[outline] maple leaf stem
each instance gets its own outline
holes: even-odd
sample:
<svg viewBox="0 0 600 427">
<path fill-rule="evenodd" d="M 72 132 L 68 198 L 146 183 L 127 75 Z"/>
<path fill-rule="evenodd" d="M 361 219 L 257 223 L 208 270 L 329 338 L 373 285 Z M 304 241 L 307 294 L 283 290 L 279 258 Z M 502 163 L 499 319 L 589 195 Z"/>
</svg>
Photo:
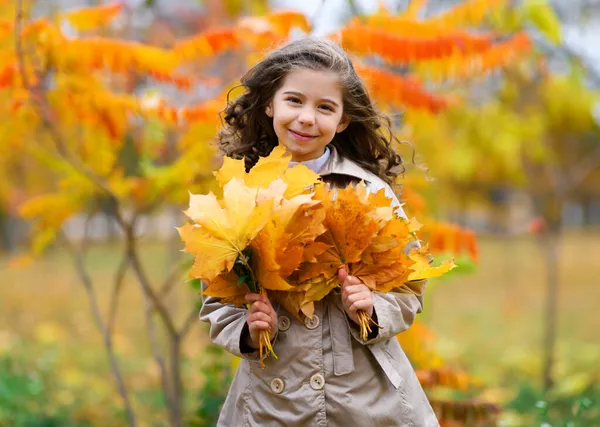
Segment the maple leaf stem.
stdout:
<svg viewBox="0 0 600 427">
<path fill-rule="evenodd" d="M 372 331 L 370 324 L 371 323 L 380 329 L 384 329 L 379 325 L 363 310 L 358 309 L 357 314 L 359 320 L 360 332 L 361 338 L 366 341 L 368 340 L 368 336 Z"/>
</svg>

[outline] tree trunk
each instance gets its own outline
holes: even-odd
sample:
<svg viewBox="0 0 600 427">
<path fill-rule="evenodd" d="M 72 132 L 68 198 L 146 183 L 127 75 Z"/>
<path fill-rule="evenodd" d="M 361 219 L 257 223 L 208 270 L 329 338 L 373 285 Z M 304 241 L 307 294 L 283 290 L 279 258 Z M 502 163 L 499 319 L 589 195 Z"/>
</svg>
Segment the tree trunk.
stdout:
<svg viewBox="0 0 600 427">
<path fill-rule="evenodd" d="M 181 374 L 181 340 L 179 336 L 175 336 L 170 338 L 170 355 L 169 355 L 171 367 L 172 392 L 173 406 L 173 417 L 178 420 L 178 426 L 182 425 L 183 394 L 183 386 Z"/>
<path fill-rule="evenodd" d="M 557 333 L 558 301 L 559 259 L 560 231 L 559 227 L 550 227 L 544 235 L 542 242 L 545 258 L 547 275 L 546 278 L 546 296 L 544 312 L 544 328 L 543 353 L 543 386 L 545 391 L 549 391 L 554 386 L 554 379 L 553 374 L 555 359 L 555 352 Z"/>
</svg>

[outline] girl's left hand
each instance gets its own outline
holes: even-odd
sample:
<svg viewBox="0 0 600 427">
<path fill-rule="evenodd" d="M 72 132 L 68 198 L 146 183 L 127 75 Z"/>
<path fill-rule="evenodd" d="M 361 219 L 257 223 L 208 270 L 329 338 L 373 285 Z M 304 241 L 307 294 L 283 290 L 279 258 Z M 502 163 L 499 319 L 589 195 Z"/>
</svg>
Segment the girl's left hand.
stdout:
<svg viewBox="0 0 600 427">
<path fill-rule="evenodd" d="M 371 290 L 357 278 L 348 274 L 344 267 L 338 271 L 338 277 L 342 287 L 342 293 L 341 295 L 344 308 L 349 317 L 357 324 L 359 324 L 359 320 L 357 314 L 357 310 L 361 309 L 367 313 L 372 318 L 374 307 L 374 303 Z"/>
</svg>

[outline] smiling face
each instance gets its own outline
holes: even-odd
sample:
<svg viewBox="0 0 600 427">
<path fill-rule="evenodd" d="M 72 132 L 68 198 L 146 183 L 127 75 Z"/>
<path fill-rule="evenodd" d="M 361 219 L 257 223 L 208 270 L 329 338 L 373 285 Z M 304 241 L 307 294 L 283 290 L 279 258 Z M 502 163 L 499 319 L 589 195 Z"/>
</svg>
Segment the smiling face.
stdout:
<svg viewBox="0 0 600 427">
<path fill-rule="evenodd" d="M 318 158 L 324 153 L 325 148 L 333 139 L 336 133 L 342 132 L 347 126 L 349 121 L 343 114 L 343 94 L 336 74 L 328 71 L 317 71 L 304 68 L 300 68 L 289 72 L 266 109 L 266 114 L 273 119 L 273 126 L 280 143 L 284 145 L 292 156 L 292 160 L 300 162 Z"/>
</svg>

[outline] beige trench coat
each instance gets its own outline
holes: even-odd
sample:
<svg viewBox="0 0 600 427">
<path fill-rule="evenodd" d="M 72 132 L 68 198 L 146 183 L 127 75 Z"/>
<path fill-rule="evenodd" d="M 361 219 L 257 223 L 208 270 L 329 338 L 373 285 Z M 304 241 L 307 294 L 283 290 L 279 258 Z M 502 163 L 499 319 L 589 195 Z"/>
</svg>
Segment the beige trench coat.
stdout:
<svg viewBox="0 0 600 427">
<path fill-rule="evenodd" d="M 210 324 L 210 336 L 213 342 L 242 359 L 221 412 L 217 426 L 235 427 L 274 426 L 389 427 L 396 426 L 433 427 L 439 424 L 410 363 L 395 336 L 410 327 L 415 317 L 422 309 L 422 297 L 401 293 L 374 293 L 374 310 L 381 328 L 375 338 L 363 341 L 355 324 L 344 313 L 339 288 L 315 305 L 315 316 L 302 322 L 275 304 L 278 315 L 278 330 L 272 345 L 279 360 L 269 357 L 265 362 L 266 368 L 261 370 L 258 352 L 244 353 L 245 346 L 241 341 L 243 333 L 247 333 L 246 309 L 220 304 L 216 298 L 205 296 L 199 318 Z M 341 158 L 332 148 L 331 156 L 320 172 L 323 179 L 335 181 L 341 177 L 365 181 L 370 191 L 377 191 L 382 188 L 398 204 L 391 188 L 380 179 L 349 160 Z"/>
</svg>

